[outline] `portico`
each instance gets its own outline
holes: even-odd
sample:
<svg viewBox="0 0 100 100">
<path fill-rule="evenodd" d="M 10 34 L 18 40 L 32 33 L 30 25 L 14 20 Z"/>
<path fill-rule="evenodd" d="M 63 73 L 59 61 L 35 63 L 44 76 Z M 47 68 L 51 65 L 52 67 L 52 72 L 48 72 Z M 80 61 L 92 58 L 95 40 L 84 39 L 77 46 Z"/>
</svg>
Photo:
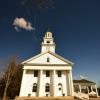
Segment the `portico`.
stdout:
<svg viewBox="0 0 100 100">
<path fill-rule="evenodd" d="M 93 95 L 97 97 L 98 97 L 97 86 L 96 88 L 96 83 L 93 82 L 85 79 L 80 79 L 82 80 L 75 80 L 73 81 L 74 87 L 74 92 L 78 92 L 83 93 L 90 95 L 92 95 L 93 97 Z"/>
</svg>

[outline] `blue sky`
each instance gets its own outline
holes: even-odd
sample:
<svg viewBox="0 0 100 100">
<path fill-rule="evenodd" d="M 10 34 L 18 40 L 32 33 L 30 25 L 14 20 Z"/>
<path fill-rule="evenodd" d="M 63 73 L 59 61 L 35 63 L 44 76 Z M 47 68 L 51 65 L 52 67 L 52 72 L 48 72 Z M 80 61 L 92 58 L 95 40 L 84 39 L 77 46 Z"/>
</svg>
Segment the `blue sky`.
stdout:
<svg viewBox="0 0 100 100">
<path fill-rule="evenodd" d="M 41 6 L 40 7 L 40 3 L 37 3 L 37 5 L 35 5 L 35 0 L 31 3 L 31 0 L 12 0 L 6 1 L 8 0 L 2 0 L 4 1 L 0 1 L 0 71 L 4 70 L 5 68 L 4 64 L 8 59 L 10 57 L 13 55 L 17 55 L 21 61 L 25 60 L 39 53 L 40 53 L 40 45 L 43 37 L 47 29 L 49 28 L 53 34 L 55 40 L 56 46 L 56 53 L 62 56 L 67 59 L 71 60 L 74 64 L 73 69 L 73 77 L 78 79 L 80 74 L 81 75 L 86 76 L 90 80 L 92 80 L 98 83 L 100 80 L 100 0 L 47 0 L 49 1 Z M 32 27 L 35 27 L 35 31 L 28 31 L 24 29 L 19 29 L 19 31 L 15 30 L 13 25 L 12 25 L 15 19 L 16 18 L 23 18 L 28 21 L 32 24 Z"/>
</svg>

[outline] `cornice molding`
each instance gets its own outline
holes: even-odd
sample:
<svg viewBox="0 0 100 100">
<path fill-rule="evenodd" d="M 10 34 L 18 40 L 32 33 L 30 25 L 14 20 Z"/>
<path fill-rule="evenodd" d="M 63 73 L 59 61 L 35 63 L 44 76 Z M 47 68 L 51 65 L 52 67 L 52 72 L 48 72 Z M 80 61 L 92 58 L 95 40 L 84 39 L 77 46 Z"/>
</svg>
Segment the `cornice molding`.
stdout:
<svg viewBox="0 0 100 100">
<path fill-rule="evenodd" d="M 35 64 L 29 63 L 31 64 L 27 63 L 23 65 L 26 66 L 61 66 L 72 67 L 70 64 Z"/>
</svg>

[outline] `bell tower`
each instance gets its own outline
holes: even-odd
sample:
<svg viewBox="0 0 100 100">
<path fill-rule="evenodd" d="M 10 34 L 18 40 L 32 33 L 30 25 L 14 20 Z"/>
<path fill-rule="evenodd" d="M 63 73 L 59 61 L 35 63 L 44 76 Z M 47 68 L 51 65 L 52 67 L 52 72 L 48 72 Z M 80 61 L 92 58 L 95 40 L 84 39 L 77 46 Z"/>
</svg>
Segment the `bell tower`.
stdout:
<svg viewBox="0 0 100 100">
<path fill-rule="evenodd" d="M 41 46 L 41 53 L 45 52 L 50 51 L 54 53 L 55 53 L 55 45 L 52 35 L 52 33 L 48 31 L 45 33 L 45 37 L 43 37 L 43 40 Z"/>
</svg>

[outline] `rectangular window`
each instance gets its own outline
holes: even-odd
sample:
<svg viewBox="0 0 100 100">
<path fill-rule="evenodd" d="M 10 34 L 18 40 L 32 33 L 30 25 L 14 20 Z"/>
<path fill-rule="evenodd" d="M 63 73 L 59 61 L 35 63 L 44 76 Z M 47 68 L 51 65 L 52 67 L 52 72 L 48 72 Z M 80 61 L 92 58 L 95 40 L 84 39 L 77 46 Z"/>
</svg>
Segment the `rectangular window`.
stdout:
<svg viewBox="0 0 100 100">
<path fill-rule="evenodd" d="M 50 77 L 50 71 L 46 71 L 46 77 Z"/>
<path fill-rule="evenodd" d="M 38 77 L 38 70 L 35 70 L 34 73 L 34 77 Z"/>
<path fill-rule="evenodd" d="M 58 77 L 61 77 L 61 71 L 58 71 Z"/>
<path fill-rule="evenodd" d="M 47 61 L 48 62 L 50 62 L 50 58 L 48 56 Z"/>
</svg>

